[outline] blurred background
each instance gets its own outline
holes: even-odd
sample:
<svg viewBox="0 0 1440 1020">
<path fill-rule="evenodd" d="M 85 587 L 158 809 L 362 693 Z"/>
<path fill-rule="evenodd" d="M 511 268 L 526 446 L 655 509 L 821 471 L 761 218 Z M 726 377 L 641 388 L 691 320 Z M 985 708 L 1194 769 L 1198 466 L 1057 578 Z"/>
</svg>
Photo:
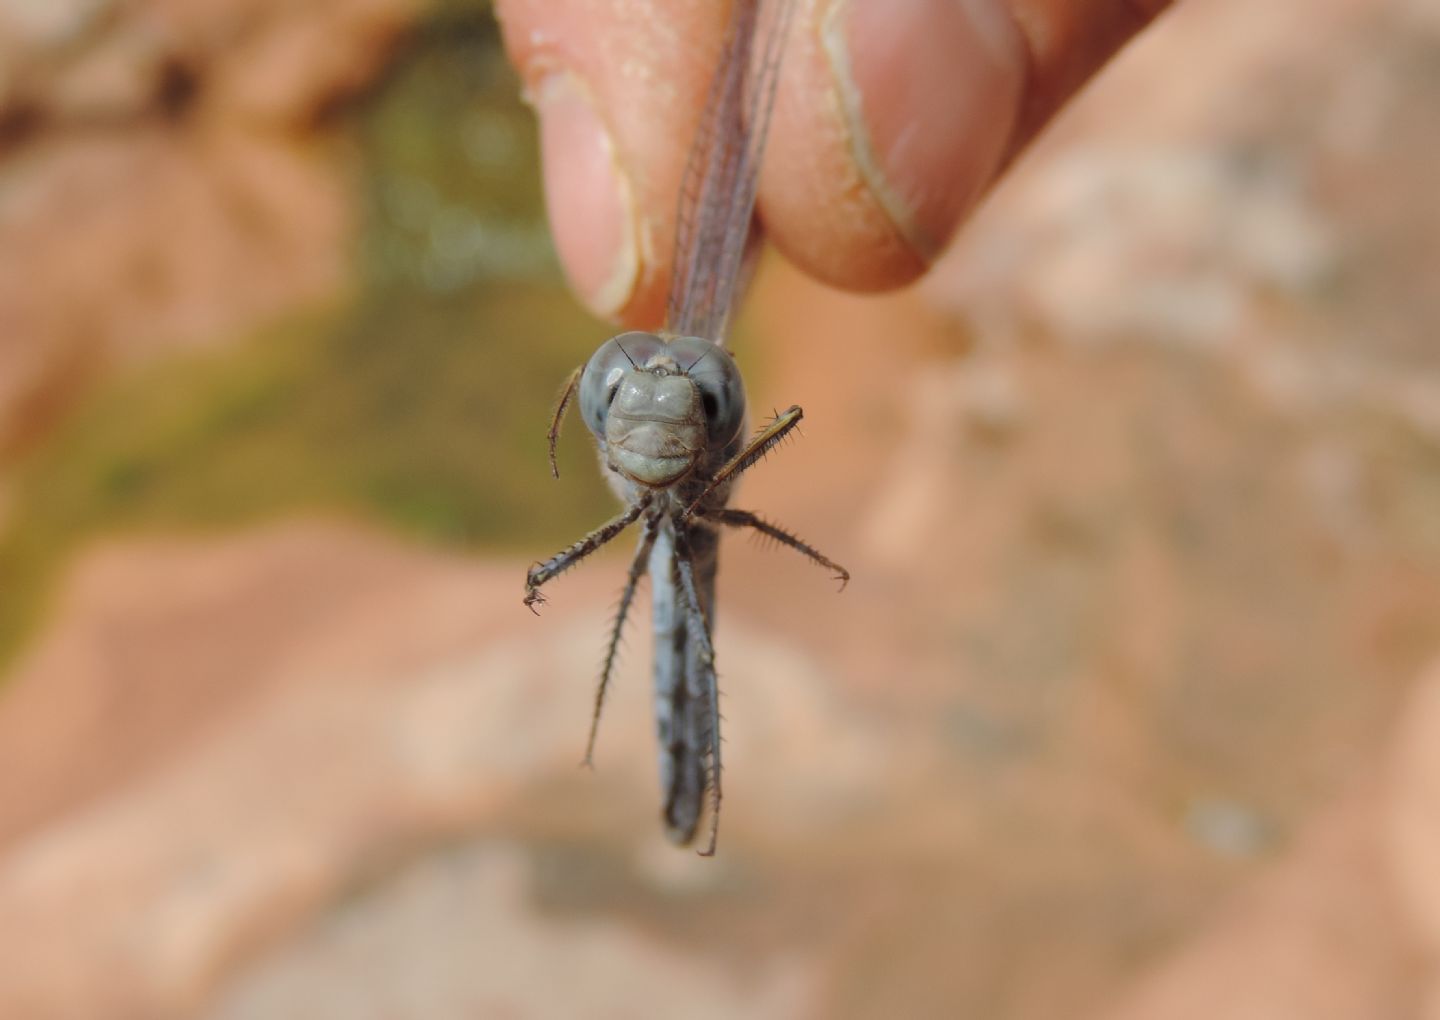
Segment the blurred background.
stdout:
<svg viewBox="0 0 1440 1020">
<path fill-rule="evenodd" d="M 793 528 L 853 571 L 845 593 L 798 557 L 731 536 L 722 557 L 717 645 L 727 700 L 727 801 L 717 860 L 671 849 L 659 831 L 645 623 L 638 621 L 600 733 L 597 773 L 579 770 L 597 667 L 629 550 L 616 548 L 555 584 L 541 620 L 521 606 L 523 570 L 613 513 L 578 422 L 562 444 L 560 484 L 548 478 L 543 439 L 555 388 L 606 334 L 563 290 L 539 205 L 534 132 L 485 3 L 410 0 L 0 0 L 0 1014 L 7 1018 L 871 1017 L 1440 1019 L 1440 670 L 1426 672 L 1440 651 L 1440 130 L 1440 5 L 1430 0 L 1197 0 L 1179 5 L 1097 80 L 991 198 L 955 252 L 919 287 L 885 298 L 842 297 L 767 261 L 736 332 L 754 408 L 803 404 L 807 435 L 748 475 L 736 501 Z"/>
</svg>

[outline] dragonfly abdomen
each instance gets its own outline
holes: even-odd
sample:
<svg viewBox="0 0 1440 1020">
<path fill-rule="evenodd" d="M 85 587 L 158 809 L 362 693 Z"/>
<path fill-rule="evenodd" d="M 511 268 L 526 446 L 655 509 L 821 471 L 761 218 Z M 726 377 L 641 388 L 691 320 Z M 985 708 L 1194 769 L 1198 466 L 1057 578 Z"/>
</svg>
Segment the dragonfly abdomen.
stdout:
<svg viewBox="0 0 1440 1020">
<path fill-rule="evenodd" d="M 663 819 L 669 839 L 680 846 L 692 842 L 702 816 L 709 782 L 709 758 L 714 721 L 711 711 L 706 635 L 695 634 L 680 593 L 680 581 L 673 529 L 669 521 L 662 523 L 650 560 L 655 638 L 654 691 Z M 707 526 L 687 528 L 697 591 L 707 620 L 713 616 L 718 534 Z"/>
</svg>

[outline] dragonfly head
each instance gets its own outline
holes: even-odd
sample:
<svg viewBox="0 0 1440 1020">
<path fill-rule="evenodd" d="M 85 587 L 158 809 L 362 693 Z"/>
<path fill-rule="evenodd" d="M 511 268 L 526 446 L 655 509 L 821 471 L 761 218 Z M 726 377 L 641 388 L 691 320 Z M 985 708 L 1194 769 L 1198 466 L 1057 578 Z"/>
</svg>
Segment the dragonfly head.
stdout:
<svg viewBox="0 0 1440 1020">
<path fill-rule="evenodd" d="M 669 486 L 691 472 L 708 450 L 721 448 L 738 434 L 744 415 L 743 385 L 732 357 L 720 347 L 702 339 L 685 337 L 667 341 L 651 333 L 633 332 L 614 337 L 601 346 L 591 358 L 582 375 L 579 394 L 581 413 L 592 433 L 605 442 L 611 465 L 630 480 L 653 489 Z"/>
</svg>

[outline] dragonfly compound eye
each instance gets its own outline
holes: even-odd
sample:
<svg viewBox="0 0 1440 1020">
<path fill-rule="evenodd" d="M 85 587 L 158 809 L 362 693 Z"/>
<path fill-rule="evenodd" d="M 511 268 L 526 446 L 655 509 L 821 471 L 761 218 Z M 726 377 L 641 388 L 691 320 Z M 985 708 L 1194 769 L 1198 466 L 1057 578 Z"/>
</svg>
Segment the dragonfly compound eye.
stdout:
<svg viewBox="0 0 1440 1020">
<path fill-rule="evenodd" d="M 653 355 L 665 347 L 664 341 L 652 334 L 643 332 L 628 332 L 611 338 L 599 347 L 586 365 L 580 380 L 578 396 L 581 415 L 587 427 L 598 438 L 604 438 L 609 408 L 626 373 L 646 364 Z"/>
<path fill-rule="evenodd" d="M 696 384 L 699 389 L 706 419 L 707 439 L 712 447 L 729 442 L 738 434 L 744 421 L 746 405 L 744 389 L 739 368 L 725 348 L 697 337 L 680 337 L 670 342 L 669 351 L 684 371 Z"/>
</svg>

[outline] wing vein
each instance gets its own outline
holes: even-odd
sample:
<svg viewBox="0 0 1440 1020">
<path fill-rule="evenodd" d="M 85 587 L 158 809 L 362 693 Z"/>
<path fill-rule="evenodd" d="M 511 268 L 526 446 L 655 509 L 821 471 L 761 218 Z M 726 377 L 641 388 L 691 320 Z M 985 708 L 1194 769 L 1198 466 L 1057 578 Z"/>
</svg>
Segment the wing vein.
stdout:
<svg viewBox="0 0 1440 1020">
<path fill-rule="evenodd" d="M 751 233 L 756 192 L 786 39 L 796 0 L 736 0 L 732 13 L 719 69 L 712 83 L 706 107 L 685 171 L 677 216 L 676 259 L 667 308 L 666 330 L 673 335 L 698 336 L 723 345 L 730 312 L 736 300 L 742 259 Z"/>
</svg>

